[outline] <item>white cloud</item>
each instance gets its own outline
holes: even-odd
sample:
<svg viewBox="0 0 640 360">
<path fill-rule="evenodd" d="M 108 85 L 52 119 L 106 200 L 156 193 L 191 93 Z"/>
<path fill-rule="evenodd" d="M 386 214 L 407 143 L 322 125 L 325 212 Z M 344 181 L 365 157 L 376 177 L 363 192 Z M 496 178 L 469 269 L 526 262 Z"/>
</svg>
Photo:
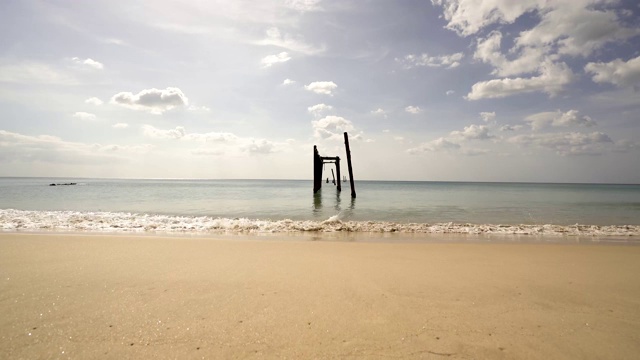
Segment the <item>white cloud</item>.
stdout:
<svg viewBox="0 0 640 360">
<path fill-rule="evenodd" d="M 129 126 L 129 124 L 125 123 L 117 123 L 112 126 L 114 128 L 121 129 L 128 128 Z"/>
<path fill-rule="evenodd" d="M 413 114 L 418 114 L 422 112 L 422 110 L 420 107 L 416 106 L 407 106 L 405 109 L 406 112 Z"/>
<path fill-rule="evenodd" d="M 411 154 L 416 154 L 426 152 L 432 152 L 443 151 L 456 150 L 462 147 L 458 144 L 453 142 L 443 137 L 439 138 L 431 141 L 420 145 L 416 147 L 406 150 Z"/>
<path fill-rule="evenodd" d="M 49 163 L 82 164 L 90 166 L 96 164 L 103 164 L 107 162 L 122 161 L 128 155 L 132 155 L 149 152 L 153 147 L 147 144 L 137 145 L 113 145 L 89 144 L 65 141 L 57 137 L 48 135 L 32 136 L 0 130 L 0 162 L 26 162 Z"/>
<path fill-rule="evenodd" d="M 471 140 L 475 139 L 480 140 L 486 140 L 494 137 L 489 133 L 489 128 L 485 125 L 479 125 L 473 124 L 468 126 L 467 126 L 461 131 L 452 131 L 450 134 L 452 137 L 465 139 L 466 140 Z"/>
<path fill-rule="evenodd" d="M 289 61 L 291 58 L 287 52 L 280 52 L 279 54 L 273 55 L 269 55 L 263 58 L 261 61 L 262 66 L 265 68 L 271 67 L 272 65 Z"/>
<path fill-rule="evenodd" d="M 286 6 L 292 9 L 302 12 L 317 11 L 322 9 L 319 4 L 322 0 L 286 0 L 285 3 Z"/>
<path fill-rule="evenodd" d="M 499 130 L 502 132 L 509 131 L 517 131 L 523 128 L 523 126 L 521 125 L 507 125 L 509 124 L 501 126 Z"/>
<path fill-rule="evenodd" d="M 495 119 L 496 115 L 496 113 L 494 112 L 481 112 L 480 115 L 481 119 L 485 122 L 490 122 Z"/>
<path fill-rule="evenodd" d="M 512 23 L 521 15 L 542 5 L 545 0 L 522 0 L 518 1 L 506 0 L 486 0 L 482 1 L 466 0 L 431 0 L 432 4 L 443 7 L 444 9 L 444 18 L 448 21 L 447 28 L 456 32 L 462 36 L 466 36 L 474 34 L 486 26 L 495 23 Z"/>
<path fill-rule="evenodd" d="M 563 114 L 560 110 L 553 112 L 543 112 L 531 115 L 525 118 L 525 121 L 529 123 L 533 131 L 537 131 L 549 127 L 558 127 L 581 126 L 589 127 L 596 125 L 596 122 L 588 116 L 578 116 L 578 110 L 570 110 Z"/>
<path fill-rule="evenodd" d="M 309 91 L 311 91 L 318 94 L 323 94 L 331 96 L 333 95 L 333 91 L 337 88 L 337 86 L 334 82 L 330 81 L 321 81 L 317 82 L 313 82 L 307 85 L 305 85 L 305 89 Z"/>
<path fill-rule="evenodd" d="M 73 85 L 78 84 L 78 80 L 73 77 L 60 70 L 53 67 L 51 65 L 35 62 L 26 61 L 17 64 L 5 65 L 0 65 L 0 82 L 26 84 L 34 84 Z"/>
<path fill-rule="evenodd" d="M 323 118 L 312 122 L 312 126 L 314 131 L 314 136 L 317 138 L 324 139 L 339 140 L 343 139 L 343 133 L 351 131 L 354 129 L 353 124 L 348 120 L 342 117 L 336 116 L 327 116 Z"/>
<path fill-rule="evenodd" d="M 287 79 L 284 80 L 282 84 L 283 85 L 285 86 L 294 84 L 297 82 L 293 80 L 287 78 Z"/>
<path fill-rule="evenodd" d="M 586 72 L 593 74 L 592 80 L 597 83 L 610 83 L 621 87 L 630 86 L 640 83 L 640 56 L 625 62 L 620 59 L 617 59 L 607 63 L 598 62 L 600 63 L 589 62 L 585 67 Z"/>
<path fill-rule="evenodd" d="M 513 78 L 495 79 L 474 84 L 471 91 L 466 98 L 469 100 L 477 100 L 485 98 L 500 98 L 518 94 L 543 91 L 553 97 L 563 90 L 564 86 L 570 83 L 573 78 L 573 73 L 566 64 L 562 63 L 555 64 L 548 62 L 541 66 L 541 75 L 529 78 Z"/>
<path fill-rule="evenodd" d="M 511 76 L 526 73 L 538 72 L 541 64 L 546 58 L 545 53 L 545 49 L 541 48 L 526 47 L 517 53 L 517 57 L 513 60 L 509 60 L 505 55 L 501 53 L 501 48 L 502 34 L 498 31 L 492 31 L 487 38 L 479 39 L 474 54 L 473 58 L 489 64 L 494 67 L 492 74 L 499 76 Z"/>
<path fill-rule="evenodd" d="M 606 134 L 599 132 L 594 132 L 589 134 L 572 132 L 570 133 L 551 133 L 524 135 L 519 135 L 509 138 L 508 142 L 524 146 L 534 146 L 554 150 L 557 154 L 565 156 L 570 155 L 600 155 L 607 151 L 607 147 L 613 144 L 612 139 Z"/>
<path fill-rule="evenodd" d="M 321 103 L 322 104 L 317 104 L 312 106 L 307 109 L 309 113 L 311 113 L 315 116 L 319 116 L 324 112 L 332 110 L 333 108 L 332 106 Z"/>
<path fill-rule="evenodd" d="M 103 104 L 103 101 L 96 97 L 92 97 L 85 100 L 85 103 L 94 105 L 98 106 Z"/>
<path fill-rule="evenodd" d="M 385 118 L 387 118 L 387 113 L 381 108 L 377 108 L 379 109 L 373 110 L 372 109 L 371 114 L 377 116 L 381 116 Z"/>
<path fill-rule="evenodd" d="M 98 70 L 102 70 L 105 66 L 103 64 L 90 58 L 84 59 L 84 60 L 77 57 L 73 57 L 72 60 L 75 64 L 87 67 Z"/>
<path fill-rule="evenodd" d="M 396 59 L 396 61 L 401 62 L 405 68 L 410 68 L 422 66 L 433 67 L 443 67 L 451 69 L 460 66 L 460 61 L 465 55 L 460 52 L 455 54 L 436 56 L 429 56 L 428 54 L 424 53 L 420 55 L 416 55 L 410 54 L 401 59 Z"/>
<path fill-rule="evenodd" d="M 453 90 L 449 90 L 444 93 L 448 96 L 455 94 L 454 93 L 456 92 Z"/>
<path fill-rule="evenodd" d="M 268 154 L 276 152 L 276 144 L 270 141 L 263 139 L 258 140 L 251 140 L 249 144 L 243 146 L 242 149 L 252 154 Z"/>
<path fill-rule="evenodd" d="M 179 88 L 168 87 L 162 90 L 153 88 L 143 90 L 137 94 L 129 92 L 121 92 L 115 95 L 111 99 L 111 103 L 119 105 L 136 110 L 143 110 L 155 114 L 161 114 L 166 111 L 179 107 L 188 105 L 188 99 Z"/>
<path fill-rule="evenodd" d="M 188 108 L 189 111 L 200 113 L 207 113 L 211 111 L 211 110 L 209 107 L 205 106 L 200 106 L 190 105 Z"/>
<path fill-rule="evenodd" d="M 325 50 L 324 46 L 322 47 L 318 47 L 305 43 L 301 37 L 295 37 L 289 34 L 284 34 L 276 27 L 271 27 L 266 32 L 266 38 L 255 43 L 259 45 L 264 45 L 275 46 L 286 49 L 290 51 L 296 52 L 308 55 L 312 55 L 324 52 Z"/>
<path fill-rule="evenodd" d="M 73 115 L 74 118 L 77 118 L 83 120 L 92 121 L 97 119 L 95 118 L 97 118 L 95 114 L 84 112 L 75 112 Z"/>
<path fill-rule="evenodd" d="M 516 41 L 516 47 L 537 47 L 553 45 L 559 54 L 587 56 L 610 42 L 619 42 L 640 34 L 640 28 L 633 29 L 625 27 L 614 10 L 606 9 L 606 2 L 599 0 L 574 0 L 569 2 L 557 1 L 546 4 L 540 13 L 541 20 L 536 26 L 529 30 L 521 32 Z"/>
<path fill-rule="evenodd" d="M 142 128 L 144 136 L 156 139 L 179 139 L 183 138 L 186 134 L 184 127 L 179 126 L 174 129 L 163 130 L 154 127 L 150 125 L 143 125 Z"/>
</svg>

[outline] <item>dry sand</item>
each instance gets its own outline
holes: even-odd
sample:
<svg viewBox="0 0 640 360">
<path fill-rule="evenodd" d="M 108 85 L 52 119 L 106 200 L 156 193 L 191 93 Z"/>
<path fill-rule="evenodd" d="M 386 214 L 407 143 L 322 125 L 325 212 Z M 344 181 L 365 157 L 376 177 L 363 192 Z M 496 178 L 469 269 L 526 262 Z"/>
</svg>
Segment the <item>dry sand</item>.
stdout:
<svg viewBox="0 0 640 360">
<path fill-rule="evenodd" d="M 0 359 L 71 358 L 149 359 L 154 358 L 304 358 L 548 359 L 635 359 L 640 352 L 640 247 L 624 246 L 517 244 L 360 243 L 299 241 L 267 241 L 259 239 L 222 239 L 128 236 L 1 234 L 0 245 Z"/>
</svg>

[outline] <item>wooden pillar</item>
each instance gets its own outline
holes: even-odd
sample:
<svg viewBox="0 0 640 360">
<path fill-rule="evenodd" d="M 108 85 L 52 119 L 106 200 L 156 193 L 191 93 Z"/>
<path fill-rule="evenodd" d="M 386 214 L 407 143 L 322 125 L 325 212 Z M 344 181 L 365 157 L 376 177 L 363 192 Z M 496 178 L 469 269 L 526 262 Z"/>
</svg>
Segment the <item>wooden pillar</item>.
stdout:
<svg viewBox="0 0 640 360">
<path fill-rule="evenodd" d="M 340 167 L 340 158 L 338 157 L 336 157 L 336 163 L 335 161 L 336 166 L 337 178 L 337 191 L 340 192 L 341 190 L 341 184 Z"/>
<path fill-rule="evenodd" d="M 348 169 L 350 184 L 351 192 L 351 196 L 352 198 L 356 198 L 356 194 L 354 184 L 351 156 L 347 132 L 344 132 L 344 136 L 346 152 Z"/>
<path fill-rule="evenodd" d="M 331 169 L 332 175 L 332 180 L 334 185 L 336 185 L 336 183 L 335 174 L 333 169 Z"/>
<path fill-rule="evenodd" d="M 313 192 L 315 193 L 319 190 L 321 189 L 322 179 L 322 167 L 323 165 L 322 160 L 318 153 L 317 147 L 314 144 L 314 155 L 313 159 L 314 175 L 314 179 Z"/>
</svg>

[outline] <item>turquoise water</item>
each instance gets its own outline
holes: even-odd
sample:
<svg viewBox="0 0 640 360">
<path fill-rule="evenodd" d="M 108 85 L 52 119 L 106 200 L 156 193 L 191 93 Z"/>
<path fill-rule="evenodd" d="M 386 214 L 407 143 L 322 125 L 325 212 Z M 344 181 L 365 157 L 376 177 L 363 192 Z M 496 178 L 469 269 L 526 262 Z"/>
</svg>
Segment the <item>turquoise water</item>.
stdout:
<svg viewBox="0 0 640 360">
<path fill-rule="evenodd" d="M 332 184 L 323 183 L 323 189 L 315 196 L 312 191 L 312 181 L 298 180 L 124 180 L 96 179 L 0 178 L 0 208 L 40 212 L 65 211 L 82 212 L 129 213 L 183 217 L 241 218 L 267 220 L 323 221 L 332 218 L 342 221 L 412 223 L 531 224 L 640 225 L 640 185 L 566 184 L 426 182 L 356 181 L 357 199 L 351 199 L 348 181 L 342 184 L 342 192 L 338 193 Z M 77 182 L 77 186 L 48 186 L 49 183 Z"/>
</svg>

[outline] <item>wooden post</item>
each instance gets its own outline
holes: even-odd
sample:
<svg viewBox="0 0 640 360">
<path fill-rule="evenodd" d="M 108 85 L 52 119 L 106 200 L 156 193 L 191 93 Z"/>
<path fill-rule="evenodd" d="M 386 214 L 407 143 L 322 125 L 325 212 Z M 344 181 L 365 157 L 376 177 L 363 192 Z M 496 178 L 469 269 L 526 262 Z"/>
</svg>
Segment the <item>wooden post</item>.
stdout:
<svg viewBox="0 0 640 360">
<path fill-rule="evenodd" d="M 338 157 L 336 157 L 336 163 L 337 180 L 338 178 L 337 185 L 337 191 L 340 192 L 341 192 L 341 186 L 340 167 L 340 158 Z"/>
<path fill-rule="evenodd" d="M 332 175 L 332 181 L 335 186 L 336 184 L 335 174 L 333 169 L 331 169 Z"/>
<path fill-rule="evenodd" d="M 314 181 L 313 190 L 314 194 L 319 190 L 321 189 L 322 179 L 322 160 L 318 153 L 317 147 L 314 144 L 314 156 L 313 160 L 314 174 Z"/>
<path fill-rule="evenodd" d="M 352 167 L 351 156 L 347 132 L 344 132 L 344 136 L 346 152 L 348 169 L 350 184 L 351 192 L 351 196 L 352 198 L 356 198 L 356 194 L 354 185 L 354 181 Z"/>
</svg>

